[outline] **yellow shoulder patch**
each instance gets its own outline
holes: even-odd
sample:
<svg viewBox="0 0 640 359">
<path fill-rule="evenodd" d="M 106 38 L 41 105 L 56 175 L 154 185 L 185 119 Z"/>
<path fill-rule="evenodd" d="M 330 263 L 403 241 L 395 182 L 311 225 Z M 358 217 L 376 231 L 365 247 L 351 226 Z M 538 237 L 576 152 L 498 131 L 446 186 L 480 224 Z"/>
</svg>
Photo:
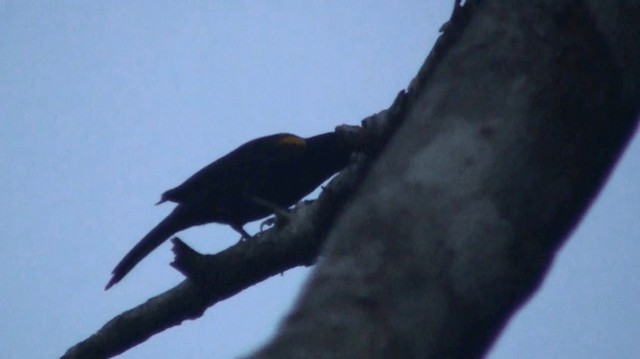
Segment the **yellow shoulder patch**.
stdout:
<svg viewBox="0 0 640 359">
<path fill-rule="evenodd" d="M 304 146 L 306 145 L 306 141 L 302 138 L 294 135 L 286 135 L 282 137 L 277 141 L 281 144 L 291 145 Z"/>
</svg>

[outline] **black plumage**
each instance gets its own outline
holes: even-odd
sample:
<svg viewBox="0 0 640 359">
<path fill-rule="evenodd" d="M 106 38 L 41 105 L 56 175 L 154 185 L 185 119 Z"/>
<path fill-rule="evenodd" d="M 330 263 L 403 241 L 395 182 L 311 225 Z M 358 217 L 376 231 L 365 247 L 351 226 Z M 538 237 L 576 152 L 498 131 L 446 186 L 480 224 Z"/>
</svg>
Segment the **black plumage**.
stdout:
<svg viewBox="0 0 640 359">
<path fill-rule="evenodd" d="M 349 151 L 338 139 L 336 133 L 330 132 L 305 139 L 291 134 L 277 134 L 259 138 L 248 142 L 200 170 L 180 185 L 163 193 L 158 204 L 168 201 L 177 203 L 175 209 L 132 248 L 112 271 L 112 276 L 105 289 L 109 288 L 119 281 L 152 251 L 174 234 L 189 227 L 214 222 L 228 224 L 245 237 L 249 236 L 243 229 L 244 224 L 267 216 L 273 213 L 275 208 L 287 208 L 299 201 L 327 179 L 347 165 L 349 160 Z"/>
</svg>

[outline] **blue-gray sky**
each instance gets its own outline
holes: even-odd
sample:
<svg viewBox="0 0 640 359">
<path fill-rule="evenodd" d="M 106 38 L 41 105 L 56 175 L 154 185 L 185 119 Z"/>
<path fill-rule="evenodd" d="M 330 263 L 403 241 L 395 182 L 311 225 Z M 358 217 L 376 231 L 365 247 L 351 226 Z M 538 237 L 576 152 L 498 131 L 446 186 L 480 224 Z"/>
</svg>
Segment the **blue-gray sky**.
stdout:
<svg viewBox="0 0 640 359">
<path fill-rule="evenodd" d="M 423 62 L 452 6 L 449 1 L 216 1 L 83 2 L 79 1 L 0 1 L 0 194 L 0 227 L 3 238 L 0 242 L 0 358 L 47 358 L 60 356 L 67 348 L 95 331 L 113 316 L 178 283 L 183 278 L 168 265 L 171 260 L 170 245 L 162 246 L 108 293 L 102 290 L 112 268 L 137 240 L 170 211 L 171 205 L 153 206 L 161 192 L 176 185 L 203 166 L 249 139 L 277 132 L 291 132 L 305 136 L 325 132 L 342 123 L 357 124 L 364 117 L 387 107 L 400 89 L 405 88 Z M 604 191 L 562 251 L 541 290 L 512 321 L 489 358 L 634 358 L 640 354 L 640 280 L 638 275 L 640 226 L 636 222 L 640 207 L 640 142 L 633 142 Z M 309 271 L 297 268 L 253 287 L 207 311 L 203 317 L 163 333 L 121 356 L 125 358 L 174 357 L 233 357 L 246 353 L 267 339 L 291 304 Z M 216 252 L 238 241 L 238 235 L 226 226 L 212 224 L 183 232 L 181 237 L 202 252 Z"/>
</svg>

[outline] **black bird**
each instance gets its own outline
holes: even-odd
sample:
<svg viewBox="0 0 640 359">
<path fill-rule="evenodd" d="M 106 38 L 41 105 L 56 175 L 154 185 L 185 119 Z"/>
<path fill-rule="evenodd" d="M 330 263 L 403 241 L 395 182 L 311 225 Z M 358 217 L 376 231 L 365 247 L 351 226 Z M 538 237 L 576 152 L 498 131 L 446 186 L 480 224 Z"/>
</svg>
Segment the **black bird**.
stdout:
<svg viewBox="0 0 640 359">
<path fill-rule="evenodd" d="M 112 277 L 106 286 L 105 291 L 118 282 L 140 262 L 143 258 L 174 234 L 189 227 L 214 222 L 227 224 L 245 237 L 251 237 L 243 228 L 244 224 L 270 215 L 278 208 L 287 208 L 296 203 L 330 177 L 348 164 L 350 152 L 344 145 L 339 142 L 335 131 L 304 139 L 292 134 L 277 134 L 259 138 L 246 143 L 197 172 L 180 185 L 163 193 L 158 204 L 168 201 L 178 203 L 175 209 L 132 248 L 112 271 Z"/>
</svg>

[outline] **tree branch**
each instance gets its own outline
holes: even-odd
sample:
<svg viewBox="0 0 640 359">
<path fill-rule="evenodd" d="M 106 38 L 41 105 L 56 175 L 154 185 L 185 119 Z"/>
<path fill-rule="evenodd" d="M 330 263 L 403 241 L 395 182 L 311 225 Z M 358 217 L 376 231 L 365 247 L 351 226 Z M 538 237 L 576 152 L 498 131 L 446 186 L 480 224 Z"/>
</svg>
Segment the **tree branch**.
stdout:
<svg viewBox="0 0 640 359">
<path fill-rule="evenodd" d="M 312 264 L 328 233 L 327 248 L 308 288 L 272 343 L 253 357 L 476 357 L 484 354 L 510 316 L 538 286 L 556 251 L 596 195 L 635 126 L 640 100 L 640 41 L 637 37 L 638 9 L 634 1 L 567 1 L 469 2 L 458 8 L 405 96 L 402 92 L 392 107 L 365 121 L 366 140 L 359 143 L 370 155 L 337 177 L 313 205 L 300 207 L 288 225 L 265 233 L 257 242 L 241 243 L 214 256 L 201 256 L 176 240 L 176 267 L 193 278 L 106 323 L 97 333 L 67 351 L 64 358 L 96 358 L 116 355 L 165 329 L 202 315 L 209 306 L 290 267 Z M 357 195 L 346 205 L 357 187 Z"/>
<path fill-rule="evenodd" d="M 456 40 L 434 68 L 422 69 L 407 94 L 405 119 L 330 232 L 322 258 L 297 304 L 273 340 L 251 358 L 386 358 L 471 358 L 483 356 L 514 311 L 538 288 L 557 251 L 596 196 L 636 126 L 640 105 L 640 8 L 637 1 L 469 1 L 457 11 L 463 21 L 449 23 L 445 30 L 457 33 Z"/>
<path fill-rule="evenodd" d="M 337 215 L 358 186 L 373 161 L 382 150 L 405 116 L 406 93 L 402 90 L 389 108 L 369 117 L 362 121 L 362 128 L 343 126 L 337 129 L 344 140 L 354 149 L 366 154 L 331 181 L 315 203 L 296 212 L 291 223 L 280 231 L 267 230 L 257 243 L 240 243 L 214 255 L 201 255 L 193 251 L 178 239 L 173 241 L 176 258 L 172 265 L 198 283 L 188 280 L 136 307 L 122 313 L 111 320 L 94 334 L 67 350 L 62 358 L 98 358 L 115 356 L 143 342 L 152 336 L 186 320 L 200 317 L 207 308 L 273 275 L 299 265 L 310 265 L 315 261 L 328 231 Z M 414 80 L 413 87 L 428 77 L 458 36 L 458 27 L 451 27 L 438 40 L 421 69 L 421 75 Z M 449 23 L 463 16 L 457 7 Z M 246 271 L 250 267 L 258 267 L 257 271 Z"/>
<path fill-rule="evenodd" d="M 203 315 L 207 308 L 248 288 L 272 276 L 301 265 L 308 266 L 314 263 L 330 227 L 340 211 L 356 188 L 367 168 L 368 159 L 383 146 L 384 137 L 380 131 L 389 131 L 389 110 L 363 120 L 364 127 L 340 126 L 336 129 L 342 141 L 361 154 L 354 156 L 354 162 L 334 178 L 327 186 L 316 201 L 298 204 L 285 226 L 278 226 L 261 233 L 253 240 L 242 241 L 231 247 L 214 255 L 200 255 L 177 238 L 173 238 L 175 259 L 172 265 L 190 279 L 134 308 L 122 313 L 111 320 L 93 335 L 69 349 L 61 358 L 98 358 L 115 356 L 159 333 L 188 319 L 195 319 Z M 401 108 L 404 93 L 400 93 L 392 108 Z"/>
</svg>

